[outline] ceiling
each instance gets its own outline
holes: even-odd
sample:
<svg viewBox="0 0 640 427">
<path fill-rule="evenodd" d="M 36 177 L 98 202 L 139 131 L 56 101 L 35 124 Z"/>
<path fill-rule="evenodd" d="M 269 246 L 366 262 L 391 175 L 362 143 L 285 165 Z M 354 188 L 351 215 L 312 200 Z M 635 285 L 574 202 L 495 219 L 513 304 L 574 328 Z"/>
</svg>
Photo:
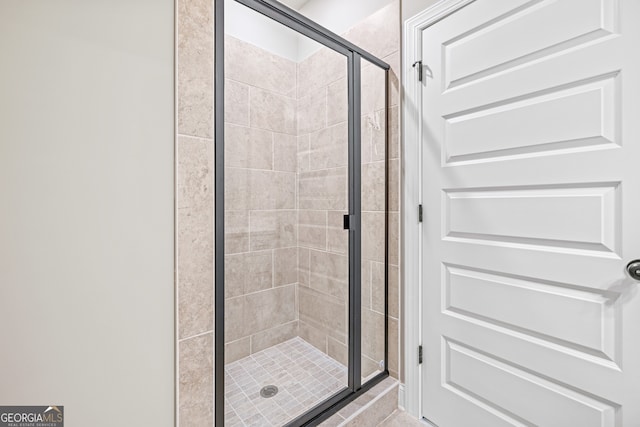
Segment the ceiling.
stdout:
<svg viewBox="0 0 640 427">
<path fill-rule="evenodd" d="M 291 8 L 295 10 L 297 10 L 301 9 L 304 5 L 310 1 L 311 0 L 278 0 L 278 1 Z"/>
</svg>

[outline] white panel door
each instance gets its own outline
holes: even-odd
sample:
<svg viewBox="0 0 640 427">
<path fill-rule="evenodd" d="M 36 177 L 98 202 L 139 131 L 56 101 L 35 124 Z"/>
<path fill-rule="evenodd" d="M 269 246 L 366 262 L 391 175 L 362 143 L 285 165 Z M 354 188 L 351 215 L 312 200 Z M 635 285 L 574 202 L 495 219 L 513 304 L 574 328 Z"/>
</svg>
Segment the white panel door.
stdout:
<svg viewBox="0 0 640 427">
<path fill-rule="evenodd" d="M 553 426 L 558 427 L 640 426 L 640 283 L 626 275 L 626 264 L 640 256 L 640 0 L 476 0 L 422 31 L 423 186 L 422 199 L 424 207 L 422 266 L 423 415 L 439 427 Z"/>
</svg>

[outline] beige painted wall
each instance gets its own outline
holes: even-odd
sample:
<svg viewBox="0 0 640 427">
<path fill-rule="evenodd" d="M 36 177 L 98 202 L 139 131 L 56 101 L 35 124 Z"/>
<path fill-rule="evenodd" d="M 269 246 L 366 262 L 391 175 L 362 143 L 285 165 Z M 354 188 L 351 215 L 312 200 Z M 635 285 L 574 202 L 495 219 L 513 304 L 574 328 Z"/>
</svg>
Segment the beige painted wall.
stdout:
<svg viewBox="0 0 640 427">
<path fill-rule="evenodd" d="M 67 426 L 174 425 L 174 195 L 173 58 L 174 6 L 172 0 L 141 0 L 118 2 L 110 0 L 0 1 L 0 227 L 0 404 L 65 405 Z"/>
</svg>

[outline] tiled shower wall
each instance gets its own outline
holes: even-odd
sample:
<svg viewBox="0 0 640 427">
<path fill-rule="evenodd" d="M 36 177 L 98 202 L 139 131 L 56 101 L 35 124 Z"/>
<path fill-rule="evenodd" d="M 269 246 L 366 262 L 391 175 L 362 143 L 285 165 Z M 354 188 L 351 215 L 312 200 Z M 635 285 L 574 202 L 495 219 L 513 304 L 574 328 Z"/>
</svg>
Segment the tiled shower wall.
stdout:
<svg viewBox="0 0 640 427">
<path fill-rule="evenodd" d="M 229 36 L 225 37 L 225 188 L 225 219 L 227 223 L 225 254 L 225 363 L 231 362 L 279 343 L 298 335 L 297 282 L 297 223 L 296 176 L 297 158 L 296 135 L 296 63 Z"/>
<path fill-rule="evenodd" d="M 298 64 L 298 151 L 299 237 L 298 241 L 299 285 L 299 333 L 302 338 L 343 364 L 347 364 L 349 276 L 348 241 L 349 233 L 343 229 L 343 215 L 348 213 L 348 183 L 347 166 L 348 162 L 347 69 L 346 57 L 328 49 L 323 48 Z"/>
<path fill-rule="evenodd" d="M 347 363 L 348 238 L 342 227 L 342 215 L 346 213 L 347 107 L 346 61 L 342 56 L 324 48 L 298 64 L 298 133 L 299 261 L 299 332 L 301 337 L 343 364 Z M 362 208 L 362 325 L 363 377 L 375 371 L 384 356 L 384 242 L 385 113 L 384 72 L 363 60 L 362 67 Z M 389 173 L 390 177 L 389 252 L 389 368 L 391 375 L 397 378 L 399 373 L 398 353 L 399 347 L 399 199 L 400 189 L 398 113 L 399 85 L 399 2 L 394 2 L 348 30 L 344 37 L 390 64 L 390 115 Z"/>
<path fill-rule="evenodd" d="M 213 208 L 213 137 L 214 133 L 213 104 L 213 2 L 209 0 L 178 0 L 177 77 L 177 163 L 177 229 L 178 381 L 178 424 L 184 426 L 213 426 L 213 366 L 214 334 L 213 280 L 214 274 Z"/>
<path fill-rule="evenodd" d="M 381 172 L 381 147 L 385 129 L 381 115 L 380 85 L 381 73 L 377 68 L 364 62 L 362 72 L 363 80 L 362 115 L 362 180 L 363 184 L 362 207 L 362 256 L 363 260 L 362 283 L 363 300 L 362 327 L 363 374 L 366 375 L 365 368 L 372 369 L 383 353 L 384 337 L 380 332 L 384 325 L 384 293 L 383 270 L 384 252 L 380 245 L 384 240 L 380 234 L 384 223 L 384 214 L 379 195 Z M 400 254 L 399 247 L 400 225 L 399 221 L 400 197 L 400 149 L 399 126 L 400 52 L 400 3 L 396 0 L 351 29 L 343 36 L 347 39 L 388 63 L 391 67 L 389 78 L 389 123 L 389 199 L 389 372 L 397 379 L 400 374 L 399 354 L 400 342 L 399 334 L 400 292 Z M 367 188 L 377 189 L 372 193 L 368 193 Z M 366 363 L 367 357 L 372 364 Z M 372 90 L 368 91 L 369 83 Z"/>
<path fill-rule="evenodd" d="M 341 216 L 346 209 L 339 194 L 347 180 L 342 174 L 346 157 L 345 123 L 346 106 L 345 65 L 335 65 L 333 76 L 329 62 L 312 62 L 326 53 L 318 53 L 297 66 L 289 61 L 264 57 L 265 52 L 247 52 L 253 47 L 227 38 L 229 54 L 226 66 L 226 129 L 228 141 L 234 141 L 235 153 L 227 153 L 227 186 L 247 186 L 251 191 L 226 194 L 227 307 L 227 357 L 232 360 L 298 334 L 343 363 L 346 359 L 346 284 L 346 232 L 342 229 Z M 213 257 L 213 5 L 211 0 L 178 0 L 177 92 L 178 106 L 177 240 L 178 266 L 178 412 L 180 425 L 213 425 Z M 398 135 L 399 5 L 396 1 L 348 31 L 344 36 L 392 65 L 390 151 L 391 192 L 390 237 L 390 372 L 398 376 L 399 258 L 399 140 Z M 379 243 L 383 215 L 376 200 L 367 206 L 363 195 L 363 352 L 374 364 L 383 344 L 381 305 L 381 263 Z M 379 158 L 374 156 L 385 131 L 371 125 L 367 98 L 363 95 L 363 173 L 379 180 Z M 321 207 L 314 199 L 321 190 L 341 201 Z M 317 185 L 334 180 L 327 188 Z M 251 266 L 250 272 L 236 266 Z M 265 73 L 265 59 L 271 66 Z M 373 112 L 379 111 L 375 99 Z"/>
</svg>

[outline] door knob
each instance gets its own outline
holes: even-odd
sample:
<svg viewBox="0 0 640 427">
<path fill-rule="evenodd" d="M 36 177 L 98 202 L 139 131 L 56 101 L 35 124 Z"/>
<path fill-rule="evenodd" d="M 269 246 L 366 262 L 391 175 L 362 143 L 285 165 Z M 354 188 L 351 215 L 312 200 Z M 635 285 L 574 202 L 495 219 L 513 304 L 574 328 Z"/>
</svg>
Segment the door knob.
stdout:
<svg viewBox="0 0 640 427">
<path fill-rule="evenodd" d="M 630 262 L 627 266 L 627 271 L 630 276 L 631 277 L 636 280 L 640 281 L 640 260 L 635 260 Z"/>
</svg>

